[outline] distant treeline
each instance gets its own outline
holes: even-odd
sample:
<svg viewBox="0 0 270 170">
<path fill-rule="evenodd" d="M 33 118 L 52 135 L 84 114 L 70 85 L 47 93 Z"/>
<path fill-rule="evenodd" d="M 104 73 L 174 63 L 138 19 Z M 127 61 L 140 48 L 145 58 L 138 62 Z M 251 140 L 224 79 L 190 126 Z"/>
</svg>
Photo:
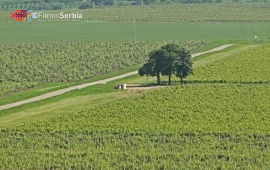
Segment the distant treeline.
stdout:
<svg viewBox="0 0 270 170">
<path fill-rule="evenodd" d="M 106 6 L 116 6 L 137 5 L 160 4 L 165 3 L 163 4 L 172 3 L 221 3 L 222 1 L 241 2 L 267 2 L 270 0 L 29 0 L 21 1 L 9 0 L 5 0 L 1 2 L 0 3 L 0 8 L 5 9 L 22 9 L 43 10 L 60 10 L 64 8 L 73 8 L 86 9 L 95 7 Z"/>
</svg>

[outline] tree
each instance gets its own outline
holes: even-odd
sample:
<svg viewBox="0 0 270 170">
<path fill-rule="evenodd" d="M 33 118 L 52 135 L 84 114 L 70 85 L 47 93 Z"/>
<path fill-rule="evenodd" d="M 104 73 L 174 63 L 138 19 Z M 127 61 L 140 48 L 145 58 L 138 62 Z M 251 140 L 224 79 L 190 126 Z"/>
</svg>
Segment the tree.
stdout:
<svg viewBox="0 0 270 170">
<path fill-rule="evenodd" d="M 115 1 L 113 0 L 103 0 L 103 4 L 106 5 L 114 5 L 115 3 Z"/>
<path fill-rule="evenodd" d="M 42 6 L 43 6 L 43 10 L 50 10 L 52 8 L 50 4 L 48 3 L 43 3 Z"/>
<path fill-rule="evenodd" d="M 101 5 L 102 4 L 102 0 L 93 0 L 91 1 L 95 3 L 95 5 Z"/>
<path fill-rule="evenodd" d="M 152 76 L 157 76 L 157 82 L 160 86 L 160 74 L 167 76 L 168 76 L 168 83 L 170 86 L 171 82 L 171 78 L 172 74 L 174 74 L 178 77 L 180 78 L 181 85 L 183 82 L 183 78 L 187 77 L 189 74 L 193 74 L 192 64 L 190 52 L 176 44 L 168 44 L 166 45 L 161 47 L 160 49 L 150 52 L 148 62 L 143 65 L 138 71 L 140 76 L 145 76 L 143 75 Z"/>
<path fill-rule="evenodd" d="M 56 3 L 58 4 L 53 4 L 52 7 L 53 10 L 59 10 L 63 9 L 64 5 L 60 3 Z"/>
<path fill-rule="evenodd" d="M 164 63 L 164 50 L 162 49 L 157 49 L 159 50 L 155 50 L 151 52 L 150 51 L 148 62 L 141 67 L 138 72 L 139 72 L 140 76 L 145 76 L 143 75 L 152 76 L 156 76 L 157 78 L 157 82 L 159 86 L 161 82 L 160 79 L 160 75 L 162 71 Z"/>
<path fill-rule="evenodd" d="M 176 76 L 180 78 L 180 83 L 183 84 L 183 78 L 187 77 L 189 74 L 193 74 L 193 72 L 191 56 L 190 52 L 183 48 L 181 48 L 180 52 L 180 56 L 176 62 L 175 72 L 176 70 Z"/>
<path fill-rule="evenodd" d="M 159 1 L 157 0 L 143 0 L 143 4 L 148 5 L 152 3 L 157 3 Z"/>
<path fill-rule="evenodd" d="M 85 9 L 92 8 L 92 3 L 90 4 L 87 2 L 82 3 L 79 7 L 79 9 Z"/>
<path fill-rule="evenodd" d="M 137 6 L 138 5 L 143 5 L 143 0 L 135 0 Z M 134 5 L 135 5 L 135 4 L 134 3 Z"/>
<path fill-rule="evenodd" d="M 145 63 L 138 71 L 139 75 L 141 76 L 146 75 L 148 79 L 149 76 L 155 76 L 156 75 L 153 69 L 153 64 L 149 62 Z"/>
<path fill-rule="evenodd" d="M 160 48 L 164 50 L 164 63 L 162 71 L 162 75 L 167 75 L 168 77 L 168 83 L 170 86 L 171 82 L 171 76 L 174 72 L 175 68 L 175 64 L 177 60 L 180 56 L 179 57 L 180 51 L 178 50 L 182 48 L 179 45 L 170 43 L 170 44 L 165 45 Z"/>
</svg>

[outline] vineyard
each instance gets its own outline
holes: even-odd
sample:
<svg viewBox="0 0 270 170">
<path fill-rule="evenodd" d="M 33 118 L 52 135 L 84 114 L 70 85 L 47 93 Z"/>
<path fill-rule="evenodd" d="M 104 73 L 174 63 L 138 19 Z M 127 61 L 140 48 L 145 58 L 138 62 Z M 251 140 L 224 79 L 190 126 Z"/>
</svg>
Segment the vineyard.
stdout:
<svg viewBox="0 0 270 170">
<path fill-rule="evenodd" d="M 267 169 L 270 165 L 270 114 L 270 87 L 268 79 L 264 76 L 267 72 L 269 45 L 265 44 L 249 48 L 222 59 L 197 67 L 194 71 L 197 79 L 190 77 L 189 81 L 196 81 L 196 83 L 154 90 L 136 95 L 132 97 L 115 101 L 110 103 L 91 107 L 81 111 L 60 116 L 49 120 L 26 124 L 15 127 L 0 128 L 0 169 L 135 169 L 176 169 L 180 167 L 184 169 Z M 204 71 L 206 66 L 213 73 L 218 73 L 212 78 L 206 79 L 206 83 L 198 83 L 205 80 L 199 77 L 205 75 Z M 240 80 L 237 75 L 244 74 L 246 79 L 240 79 L 245 84 L 239 84 Z M 67 47 L 56 48 L 56 52 L 61 52 L 61 48 L 68 48 L 69 44 L 65 43 Z M 70 53 L 76 53 L 80 48 L 70 50 Z M 221 75 L 225 79 L 220 79 L 217 75 Z M 43 50 L 38 50 L 41 55 Z"/>
<path fill-rule="evenodd" d="M 87 92 L 78 90 L 78 94 L 71 94 L 61 98 L 61 115 L 57 109 L 59 99 L 35 105 L 30 114 L 31 106 L 22 109 L 25 115 L 7 112 L 1 115 L 1 121 L 7 121 L 5 116 L 9 116 L 10 126 L 0 128 L 0 169 L 181 169 L 268 169 L 270 165 L 270 73 L 270 44 L 258 45 L 259 41 L 268 41 L 268 26 L 270 19 L 270 3 L 229 3 L 150 5 L 146 6 L 106 7 L 83 10 L 64 10 L 65 13 L 80 11 L 83 15 L 82 21 L 76 22 L 42 23 L 35 19 L 32 23 L 16 23 L 11 19 L 9 11 L 0 11 L 0 23 L 3 23 L 0 46 L 0 99 L 12 93 L 33 88 L 45 83 L 87 82 L 91 78 L 147 62 L 149 52 L 168 43 L 175 43 L 192 50 L 209 45 L 213 37 L 221 41 L 229 39 L 242 31 L 240 40 L 254 41 L 257 45 L 238 44 L 233 49 L 217 54 L 225 56 L 214 58 L 214 54 L 198 57 L 194 64 L 194 75 L 187 78 L 187 84 L 145 91 L 113 90 L 113 83 L 94 87 Z M 98 21 L 112 21 L 113 26 L 108 29 L 117 30 L 125 36 L 124 31 L 133 37 L 133 21 L 135 17 L 137 25 L 137 33 L 146 28 L 145 34 L 139 34 L 145 41 L 138 38 L 136 43 L 131 41 L 110 41 L 110 32 L 98 30 L 107 26 L 91 27 Z M 175 25 L 163 32 L 170 41 L 166 41 L 157 34 L 153 36 L 149 34 L 158 30 L 138 23 L 149 23 L 155 27 L 155 23 L 164 24 L 171 22 L 183 25 L 182 21 L 192 21 L 205 23 L 197 27 L 192 24 L 180 31 Z M 201 39 L 199 31 L 209 39 L 188 41 L 191 35 Z M 249 23 L 253 24 L 250 29 L 243 30 L 238 24 Z M 222 31 L 228 29 L 219 22 L 235 25 L 230 32 Z M 117 100 L 115 96 L 124 93 L 134 96 Z M 183 39 L 175 41 L 167 34 L 178 35 Z M 19 119 L 26 119 L 32 116 L 31 123 L 20 123 Z M 147 33 L 160 41 L 147 41 Z M 209 23 L 221 24 L 211 31 Z M 43 39 L 41 33 L 45 36 L 53 37 L 54 41 Z M 74 107 L 75 112 L 67 114 L 68 107 Z M 265 24 L 259 31 L 255 22 Z M 139 84 L 134 75 L 129 81 Z M 79 105 L 81 97 L 85 97 L 83 105 Z M 13 121 L 18 121 L 18 126 L 11 126 Z M 8 30 L 15 25 L 16 32 Z M 106 41 L 99 37 L 104 34 Z M 118 23 L 128 23 L 125 27 Z M 7 34 L 12 33 L 14 40 Z M 93 34 L 98 37 L 96 43 Z M 27 34 L 19 30 L 27 30 Z M 94 94 L 100 98 L 92 98 Z M 78 103 L 79 110 L 74 106 Z M 60 11 L 45 11 L 55 13 Z M 117 38 L 117 32 L 112 31 Z M 108 90 L 112 95 L 106 95 Z M 69 97 L 74 99 L 64 101 Z M 49 114 L 55 115 L 52 119 Z M 69 27 L 70 23 L 75 27 Z"/>
<path fill-rule="evenodd" d="M 110 21 L 132 21 L 134 17 L 138 21 L 150 21 L 167 22 L 190 21 L 270 21 L 270 3 L 221 3 L 219 4 L 178 4 L 160 5 L 146 6 L 134 7 L 112 8 L 90 9 L 92 10 L 82 11 L 84 18 L 83 20 Z"/>
<path fill-rule="evenodd" d="M 224 59 L 209 63 L 194 70 L 194 76 L 189 76 L 188 80 L 196 82 L 220 82 L 243 83 L 270 83 L 270 69 L 269 65 L 270 61 L 269 55 L 270 51 L 270 44 L 266 45 L 263 45 L 259 47 L 249 49 L 230 56 Z"/>
<path fill-rule="evenodd" d="M 270 119 L 269 115 L 270 109 L 269 97 L 270 85 L 201 85 L 197 84 L 156 90 L 130 98 L 116 101 L 110 104 L 104 105 L 41 123 L 30 124 L 12 128 L 1 129 L 0 138 L 0 168 L 5 169 L 37 169 L 70 169 L 160 169 L 176 169 L 180 167 L 184 169 L 202 168 L 221 169 L 266 169 L 270 166 L 269 162 L 270 156 Z"/>
<path fill-rule="evenodd" d="M 116 70 L 125 68 L 145 62 L 150 51 L 168 43 L 170 41 L 152 42 L 94 42 L 96 43 L 82 41 L 66 42 L 63 41 L 59 42 L 54 42 L 26 43 L 0 44 L 0 95 L 3 95 L 22 90 L 28 89 L 36 86 L 40 83 L 65 82 L 74 82 L 81 81 Z M 174 41 L 175 43 L 180 44 L 191 50 L 209 44 L 207 41 L 188 41 L 182 42 L 178 41 Z"/>
<path fill-rule="evenodd" d="M 157 5 L 138 6 L 134 7 L 130 6 L 124 7 L 108 7 L 83 10 L 74 9 L 64 10 L 64 13 L 75 13 L 80 12 L 83 16 L 83 21 L 133 21 L 134 17 L 138 21 L 150 21 L 167 22 L 190 21 L 270 21 L 270 3 L 216 3 L 210 4 L 206 3 L 202 4 L 177 4 Z M 0 22 L 16 22 L 10 18 L 10 13 L 7 11 L 0 11 Z M 45 11 L 48 13 L 59 13 L 63 11 Z M 33 22 L 38 22 L 38 19 Z"/>
</svg>

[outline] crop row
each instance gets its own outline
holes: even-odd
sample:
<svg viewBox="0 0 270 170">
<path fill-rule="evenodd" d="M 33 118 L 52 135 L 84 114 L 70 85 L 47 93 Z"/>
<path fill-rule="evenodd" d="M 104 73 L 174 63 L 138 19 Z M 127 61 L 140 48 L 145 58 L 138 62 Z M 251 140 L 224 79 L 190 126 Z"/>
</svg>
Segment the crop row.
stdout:
<svg viewBox="0 0 270 170">
<path fill-rule="evenodd" d="M 121 69 L 145 62 L 150 51 L 168 43 L 170 41 L 154 42 L 111 42 L 92 42 L 76 41 L 76 42 L 24 43 L 0 44 L 0 95 L 7 94 L 12 92 L 29 88 L 34 86 L 41 82 L 49 83 L 52 82 L 72 82 L 85 80 L 90 78 L 116 70 Z M 185 41 L 187 42 L 174 41 L 174 42 L 190 49 L 198 48 L 210 43 L 206 41 Z"/>
<path fill-rule="evenodd" d="M 180 167 L 184 169 L 204 168 L 219 169 L 265 169 L 269 167 L 270 151 L 270 136 L 269 132 L 270 124 L 270 106 L 269 99 L 270 85 L 224 85 L 188 85 L 151 91 L 131 98 L 119 100 L 113 103 L 57 118 L 48 121 L 1 129 L 0 138 L 0 168 L 5 169 L 31 169 L 35 168 L 44 169 L 68 168 L 75 169 L 89 169 L 140 169 L 176 169 Z"/>
<path fill-rule="evenodd" d="M 180 4 L 158 5 L 148 6 L 132 7 L 110 8 L 91 9 L 83 12 L 84 20 L 93 20 L 97 21 L 101 20 L 110 21 L 133 21 L 133 17 L 138 21 L 150 21 L 167 22 L 190 21 L 270 21 L 269 13 L 270 15 L 270 3 L 219 3 L 217 4 Z"/>
<path fill-rule="evenodd" d="M 96 21 L 133 21 L 134 17 L 138 21 L 154 21 L 165 22 L 188 21 L 270 21 L 270 3 L 224 3 L 202 4 L 181 4 L 173 3 L 175 4 L 159 5 L 154 5 L 140 6 L 112 7 L 96 8 L 85 10 L 79 10 L 79 13 L 83 13 L 83 21 L 87 21 L 91 20 Z M 0 17 L 0 22 L 16 22 L 8 17 L 10 17 L 9 12 L 5 11 L 2 11 Z M 77 14 L 78 10 L 69 10 L 64 10 L 64 13 L 72 13 L 72 12 Z M 48 11 L 51 13 L 60 13 L 60 11 Z M 38 22 L 38 19 L 33 20 Z"/>
<path fill-rule="evenodd" d="M 7 140 L 0 142 L 1 151 L 0 160 L 1 158 L 0 167 L 4 169 L 92 169 L 161 169 L 165 168 L 172 169 L 177 169 L 180 167 L 186 169 L 190 168 L 233 169 L 263 169 L 269 167 L 270 151 L 269 147 L 270 137 L 262 137 L 258 138 L 241 136 L 235 137 L 224 137 L 220 140 L 216 135 L 197 135 L 195 136 L 181 135 L 164 136 L 160 135 L 145 135 L 138 133 L 137 135 L 127 134 L 123 134 L 124 136 L 117 134 L 102 134 L 86 135 L 82 134 L 69 136 L 71 135 L 61 133 L 55 134 L 54 140 L 43 135 L 33 133 L 25 137 L 13 135 Z M 8 142 L 11 146 L 6 146 Z"/>
<path fill-rule="evenodd" d="M 209 63 L 194 70 L 194 76 L 190 76 L 187 80 L 198 82 L 222 82 L 245 83 L 270 83 L 270 69 L 269 65 L 270 61 L 269 55 L 270 51 L 270 45 L 262 45 L 258 47 L 254 47 L 249 49 L 229 56 L 220 60 Z"/>
</svg>

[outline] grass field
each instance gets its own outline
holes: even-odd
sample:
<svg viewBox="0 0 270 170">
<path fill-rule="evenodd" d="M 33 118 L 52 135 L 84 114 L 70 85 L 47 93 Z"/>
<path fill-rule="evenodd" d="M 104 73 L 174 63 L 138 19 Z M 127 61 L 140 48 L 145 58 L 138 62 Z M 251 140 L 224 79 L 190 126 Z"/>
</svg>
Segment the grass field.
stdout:
<svg viewBox="0 0 270 170">
<path fill-rule="evenodd" d="M 47 41 L 72 41 L 76 40 L 89 41 L 135 41 L 133 22 L 72 22 L 54 22 L 32 23 L 22 23 L 0 24 L 0 31 L 1 42 L 24 42 Z M 269 29 L 270 27 L 270 22 L 171 22 L 167 23 L 157 22 L 136 22 L 136 39 L 139 41 L 150 41 L 173 40 L 197 40 L 220 41 L 227 41 L 234 42 L 238 41 L 265 42 L 269 41 L 268 37 L 270 37 Z M 258 39 L 254 39 L 256 35 Z"/>
</svg>

